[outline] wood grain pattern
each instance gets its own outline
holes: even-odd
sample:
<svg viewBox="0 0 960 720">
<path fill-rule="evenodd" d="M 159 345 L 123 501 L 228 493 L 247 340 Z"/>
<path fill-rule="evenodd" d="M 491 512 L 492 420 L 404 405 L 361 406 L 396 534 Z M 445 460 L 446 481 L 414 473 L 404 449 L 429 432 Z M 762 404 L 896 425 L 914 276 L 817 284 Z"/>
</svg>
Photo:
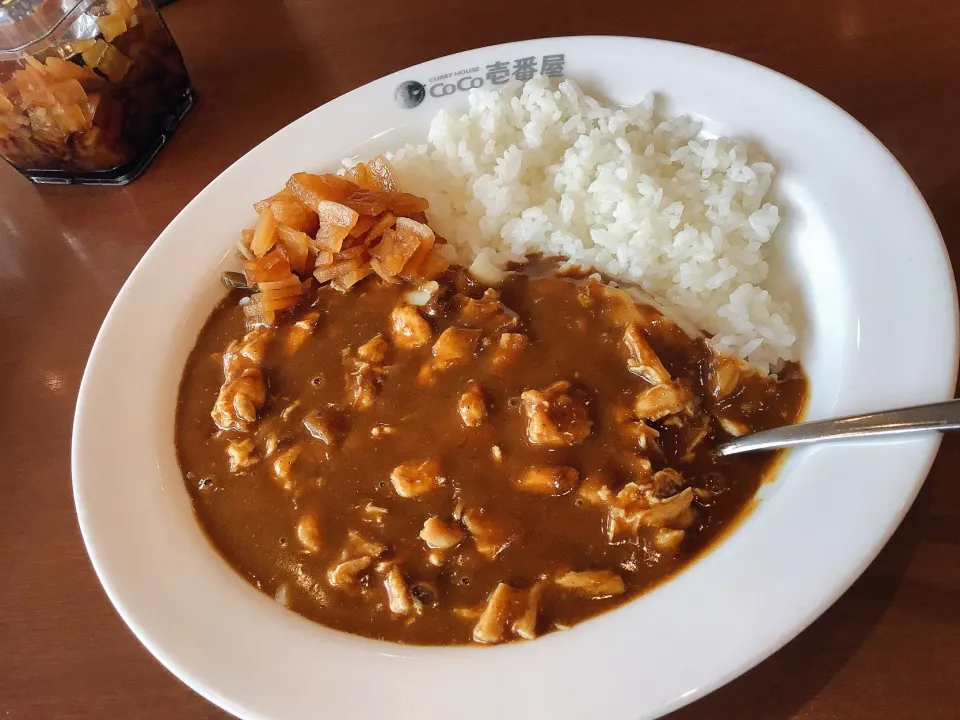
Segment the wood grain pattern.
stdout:
<svg viewBox="0 0 960 720">
<path fill-rule="evenodd" d="M 183 720 L 228 717 L 178 682 L 143 649 L 116 615 L 94 576 L 77 530 L 70 485 L 70 434 L 77 389 L 95 333 L 122 282 L 160 231 L 197 192 L 247 149 L 307 111 L 361 84 L 408 65 L 468 48 L 538 36 L 611 33 L 662 37 L 727 51 L 770 66 L 816 89 L 852 113 L 885 143 L 916 180 L 944 233 L 956 271 L 960 256 L 960 148 L 953 136 L 960 121 L 960 3 L 938 0 L 742 0 L 731 2 L 596 0 L 589 5 L 542 0 L 449 3 L 433 0 L 386 2 L 181 0 L 163 10 L 199 91 L 199 103 L 147 174 L 126 189 L 36 187 L 0 166 L 0 433 L 4 471 L 0 493 L 0 716 L 13 719 L 176 718 Z M 927 483 L 900 530 L 853 588 L 803 634 L 766 662 L 714 694 L 674 715 L 675 720 L 956 718 L 960 702 L 960 436 L 947 438 Z"/>
</svg>

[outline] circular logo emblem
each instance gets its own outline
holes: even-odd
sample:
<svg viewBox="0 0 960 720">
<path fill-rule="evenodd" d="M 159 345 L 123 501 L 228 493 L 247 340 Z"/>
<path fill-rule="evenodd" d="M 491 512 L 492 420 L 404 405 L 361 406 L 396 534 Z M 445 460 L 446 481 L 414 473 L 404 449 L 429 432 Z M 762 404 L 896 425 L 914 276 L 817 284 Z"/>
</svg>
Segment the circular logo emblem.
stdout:
<svg viewBox="0 0 960 720">
<path fill-rule="evenodd" d="M 424 100 L 426 93 L 426 87 L 420 82 L 411 80 L 401 83 L 397 88 L 395 92 L 395 99 L 400 107 L 408 109 L 416 107 Z"/>
</svg>

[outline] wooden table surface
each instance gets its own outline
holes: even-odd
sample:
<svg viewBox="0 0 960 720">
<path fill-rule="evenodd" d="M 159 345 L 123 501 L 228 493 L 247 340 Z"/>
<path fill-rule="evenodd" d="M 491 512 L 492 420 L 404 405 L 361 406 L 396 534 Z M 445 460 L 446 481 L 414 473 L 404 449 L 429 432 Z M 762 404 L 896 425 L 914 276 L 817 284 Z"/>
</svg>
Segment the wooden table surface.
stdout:
<svg viewBox="0 0 960 720">
<path fill-rule="evenodd" d="M 381 75 L 431 58 L 479 46 L 536 37 L 575 34 L 634 34 L 703 45 L 757 61 L 803 82 L 842 106 L 880 138 L 914 178 L 940 225 L 956 269 L 960 260 L 960 97 L 960 3 L 947 0 L 742 0 L 732 2 L 593 0 L 589 5 L 542 0 L 449 3 L 438 0 L 344 2 L 336 0 L 180 0 L 163 11 L 182 51 L 201 100 L 145 176 L 126 188 L 36 187 L 0 166 L 0 410 L 3 474 L 0 482 L 0 714 L 5 718 L 179 718 L 223 718 L 227 716 L 181 684 L 147 653 L 115 613 L 94 575 L 79 535 L 71 495 L 70 438 L 75 400 L 85 363 L 99 326 L 122 283 L 160 231 L 195 194 L 240 155 L 305 112 Z M 927 483 L 903 524 L 877 560 L 838 602 L 788 646 L 728 686 L 673 715 L 678 720 L 960 718 L 960 436 L 947 437 Z"/>
</svg>

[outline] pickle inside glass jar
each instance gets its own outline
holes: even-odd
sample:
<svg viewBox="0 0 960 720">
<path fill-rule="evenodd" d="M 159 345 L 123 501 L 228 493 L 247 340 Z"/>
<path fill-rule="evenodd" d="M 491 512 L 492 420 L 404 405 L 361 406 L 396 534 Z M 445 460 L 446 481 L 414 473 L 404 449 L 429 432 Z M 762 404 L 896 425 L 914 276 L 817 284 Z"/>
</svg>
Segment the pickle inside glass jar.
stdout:
<svg viewBox="0 0 960 720">
<path fill-rule="evenodd" d="M 84 27 L 93 36 L 49 44 L 42 50 L 0 62 L 0 155 L 20 170 L 105 171 L 135 162 L 140 156 L 153 151 L 171 116 L 178 112 L 189 89 L 189 80 L 179 51 L 162 20 L 148 0 L 101 0 L 88 4 L 81 16 L 72 20 L 72 28 Z"/>
</svg>

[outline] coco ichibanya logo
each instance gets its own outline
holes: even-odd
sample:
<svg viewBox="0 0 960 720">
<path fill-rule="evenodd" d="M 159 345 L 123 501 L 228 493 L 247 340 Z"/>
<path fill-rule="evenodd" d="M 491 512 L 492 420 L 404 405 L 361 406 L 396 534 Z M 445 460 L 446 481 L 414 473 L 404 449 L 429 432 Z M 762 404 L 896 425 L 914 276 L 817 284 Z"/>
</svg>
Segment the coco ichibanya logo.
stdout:
<svg viewBox="0 0 960 720">
<path fill-rule="evenodd" d="M 497 86 L 506 84 L 511 78 L 524 83 L 538 73 L 555 78 L 564 74 L 565 54 L 553 54 L 540 57 L 532 56 L 517 59 L 511 62 L 499 61 L 487 65 L 481 70 L 480 66 L 471 67 L 429 78 L 426 84 L 416 80 L 403 81 L 395 90 L 395 99 L 400 107 L 408 109 L 418 107 L 427 97 L 440 98 L 459 92 L 480 88 L 487 84 Z"/>
</svg>

